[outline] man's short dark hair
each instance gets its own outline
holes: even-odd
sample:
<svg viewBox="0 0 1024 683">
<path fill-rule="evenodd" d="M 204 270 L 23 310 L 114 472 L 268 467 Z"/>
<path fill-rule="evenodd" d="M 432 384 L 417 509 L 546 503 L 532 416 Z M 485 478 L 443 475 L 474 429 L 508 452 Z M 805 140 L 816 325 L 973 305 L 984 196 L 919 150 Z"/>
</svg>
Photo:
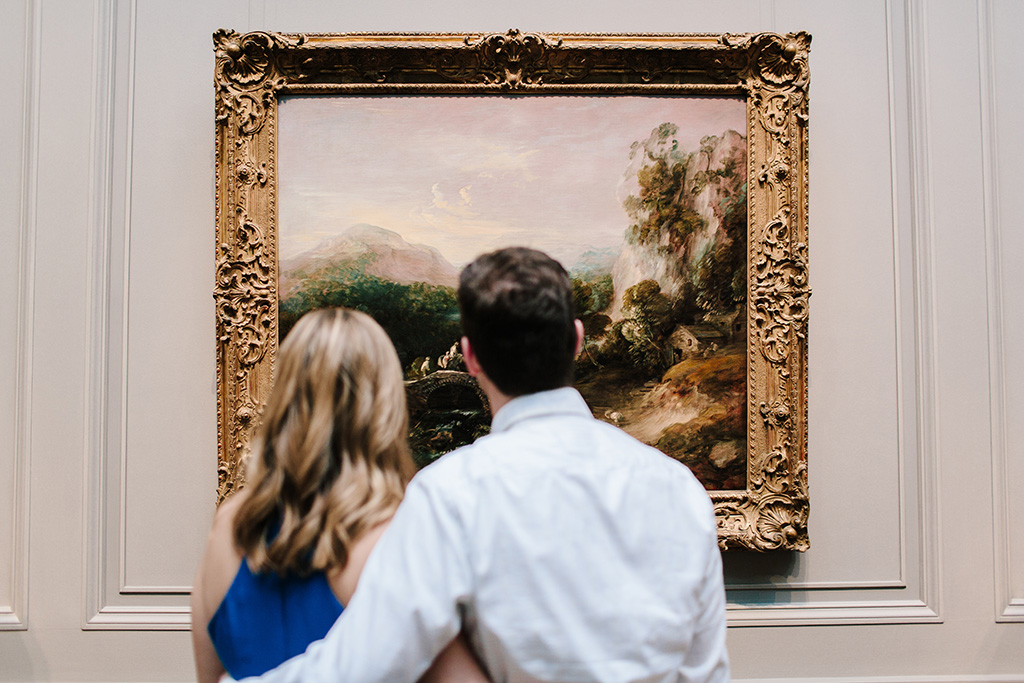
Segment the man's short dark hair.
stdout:
<svg viewBox="0 0 1024 683">
<path fill-rule="evenodd" d="M 480 256 L 461 272 L 458 294 L 463 333 L 468 339 L 483 370 L 499 390 L 510 396 L 518 396 L 571 385 L 576 343 L 575 315 L 571 281 L 566 271 L 559 263 L 540 251 L 515 246 Z"/>
</svg>

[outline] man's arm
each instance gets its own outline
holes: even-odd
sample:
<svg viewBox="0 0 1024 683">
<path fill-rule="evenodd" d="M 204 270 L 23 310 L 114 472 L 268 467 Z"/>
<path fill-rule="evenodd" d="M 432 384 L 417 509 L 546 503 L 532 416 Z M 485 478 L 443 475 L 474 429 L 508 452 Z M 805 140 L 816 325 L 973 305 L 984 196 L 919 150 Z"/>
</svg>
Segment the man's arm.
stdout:
<svg viewBox="0 0 1024 683">
<path fill-rule="evenodd" d="M 727 683 L 730 679 L 730 671 L 726 645 L 726 634 L 727 626 L 725 596 L 721 554 L 717 546 L 717 533 L 710 543 L 711 546 L 700 592 L 702 610 L 695 618 L 694 635 L 680 671 L 680 680 L 689 682 L 714 683 Z"/>
<path fill-rule="evenodd" d="M 313 643 L 305 652 L 251 682 L 284 683 L 343 681 L 370 683 L 377 681 L 415 681 L 423 674 L 437 655 L 459 633 L 460 621 L 457 605 L 469 598 L 472 582 L 461 520 L 446 492 L 430 486 L 425 471 L 412 482 L 390 526 L 371 554 L 352 600 L 323 640 Z"/>
</svg>

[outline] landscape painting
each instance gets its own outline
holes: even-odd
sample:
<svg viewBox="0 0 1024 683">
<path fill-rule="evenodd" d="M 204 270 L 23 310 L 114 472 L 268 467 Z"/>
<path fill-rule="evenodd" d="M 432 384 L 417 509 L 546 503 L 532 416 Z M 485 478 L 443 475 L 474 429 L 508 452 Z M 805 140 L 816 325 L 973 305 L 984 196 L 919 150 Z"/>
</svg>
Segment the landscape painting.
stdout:
<svg viewBox="0 0 1024 683">
<path fill-rule="evenodd" d="M 747 489 L 747 110 L 744 96 L 702 95 L 557 96 L 284 96 L 278 104 L 277 163 L 278 324 L 281 339 L 304 312 L 325 306 L 346 306 L 370 313 L 390 335 L 406 373 L 413 452 L 421 466 L 489 431 L 486 399 L 466 372 L 458 351 L 459 323 L 455 292 L 459 269 L 478 255 L 504 246 L 523 245 L 543 250 L 562 263 L 572 278 L 577 314 L 585 326 L 585 343 L 575 367 L 575 384 L 597 418 L 613 424 L 686 464 L 710 491 Z"/>
</svg>

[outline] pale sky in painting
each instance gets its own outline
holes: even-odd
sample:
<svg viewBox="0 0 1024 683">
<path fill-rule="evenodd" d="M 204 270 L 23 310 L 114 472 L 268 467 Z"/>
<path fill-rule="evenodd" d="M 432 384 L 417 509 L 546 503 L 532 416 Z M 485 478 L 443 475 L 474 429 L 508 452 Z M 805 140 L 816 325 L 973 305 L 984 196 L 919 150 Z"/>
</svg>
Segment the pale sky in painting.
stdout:
<svg viewBox="0 0 1024 683">
<path fill-rule="evenodd" d="M 645 139 L 664 121 L 678 124 L 680 148 L 696 151 L 703 135 L 720 135 L 729 128 L 745 135 L 745 107 L 742 99 L 725 97 L 493 97 L 384 96 L 380 97 L 292 97 L 281 100 L 278 142 L 279 244 L 281 259 L 293 257 L 355 224 L 367 223 L 398 232 L 409 242 L 434 246 L 457 268 L 482 253 L 505 246 L 524 245 L 542 249 L 570 268 L 584 251 L 621 245 L 629 220 L 621 206 L 631 143 Z"/>
</svg>

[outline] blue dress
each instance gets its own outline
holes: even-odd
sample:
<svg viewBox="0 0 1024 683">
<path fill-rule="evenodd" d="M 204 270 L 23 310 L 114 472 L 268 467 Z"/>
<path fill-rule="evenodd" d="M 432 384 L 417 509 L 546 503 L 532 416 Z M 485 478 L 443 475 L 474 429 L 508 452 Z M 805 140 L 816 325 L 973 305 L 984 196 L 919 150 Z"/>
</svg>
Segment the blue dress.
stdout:
<svg viewBox="0 0 1024 683">
<path fill-rule="evenodd" d="M 230 676 L 236 679 L 259 675 L 274 668 L 288 659 L 305 651 L 309 644 L 324 637 L 344 609 L 336 598 L 323 572 L 316 572 L 304 578 L 291 574 L 282 577 L 272 572 L 253 574 L 244 558 L 231 586 L 208 625 L 208 632 L 219 658 Z"/>
</svg>

